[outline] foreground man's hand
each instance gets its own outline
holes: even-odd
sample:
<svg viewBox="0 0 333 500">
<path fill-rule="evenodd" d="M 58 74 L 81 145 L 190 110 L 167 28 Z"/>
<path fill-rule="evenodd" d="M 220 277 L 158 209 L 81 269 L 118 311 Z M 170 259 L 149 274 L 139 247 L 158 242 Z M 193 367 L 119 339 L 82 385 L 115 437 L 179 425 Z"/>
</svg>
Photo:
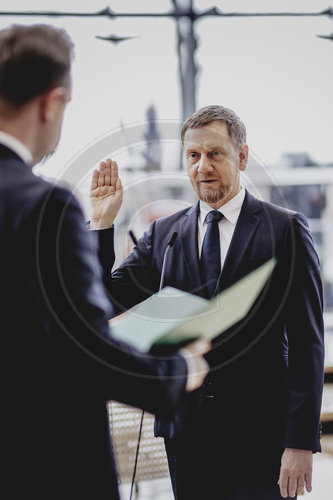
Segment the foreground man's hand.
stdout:
<svg viewBox="0 0 333 500">
<path fill-rule="evenodd" d="M 118 212 L 121 206 L 123 197 L 123 188 L 118 173 L 118 167 L 116 162 L 109 159 L 105 161 L 100 162 L 99 169 L 94 171 L 91 184 L 90 195 L 91 212 L 90 229 L 106 229 L 111 227 Z"/>
<path fill-rule="evenodd" d="M 281 461 L 280 477 L 278 482 L 280 489 L 281 496 L 285 499 L 288 495 L 293 498 L 297 494 L 302 494 L 304 491 L 304 484 L 307 491 L 311 493 L 312 487 L 312 470 L 313 456 L 312 451 L 306 450 L 286 448 L 282 456 Z"/>
<path fill-rule="evenodd" d="M 203 354 L 207 353 L 211 348 L 211 343 L 202 339 L 200 339 L 189 344 L 184 348 L 180 349 L 179 353 L 185 357 L 187 363 L 188 369 L 188 375 L 186 387 L 186 391 L 189 392 L 199 388 L 202 384 L 209 371 L 209 366 L 205 359 L 203 358 Z"/>
</svg>

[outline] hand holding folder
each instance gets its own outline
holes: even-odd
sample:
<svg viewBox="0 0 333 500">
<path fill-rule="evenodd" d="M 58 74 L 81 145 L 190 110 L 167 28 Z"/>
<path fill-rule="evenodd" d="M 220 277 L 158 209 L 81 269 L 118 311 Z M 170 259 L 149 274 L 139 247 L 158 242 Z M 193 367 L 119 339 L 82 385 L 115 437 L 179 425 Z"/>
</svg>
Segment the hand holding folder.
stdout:
<svg viewBox="0 0 333 500">
<path fill-rule="evenodd" d="M 273 258 L 210 300 L 205 299 L 171 287 L 166 287 L 141 303 L 132 308 L 124 314 L 111 320 L 111 335 L 116 338 L 129 343 L 143 352 L 148 352 L 159 347 L 171 346 L 178 348 L 200 337 L 210 340 L 219 335 L 245 317 L 259 295 L 270 276 L 276 264 L 277 259 Z"/>
</svg>

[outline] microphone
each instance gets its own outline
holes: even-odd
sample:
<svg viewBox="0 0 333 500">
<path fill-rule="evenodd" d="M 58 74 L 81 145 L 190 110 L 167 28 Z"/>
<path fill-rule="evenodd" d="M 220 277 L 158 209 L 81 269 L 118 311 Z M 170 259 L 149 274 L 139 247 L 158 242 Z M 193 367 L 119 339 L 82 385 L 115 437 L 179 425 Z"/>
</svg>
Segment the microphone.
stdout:
<svg viewBox="0 0 333 500">
<path fill-rule="evenodd" d="M 137 239 L 134 234 L 132 230 L 129 230 L 128 232 L 130 237 L 132 241 L 135 246 L 137 245 Z"/>
<path fill-rule="evenodd" d="M 171 237 L 167 245 L 164 255 L 162 267 L 160 283 L 159 290 L 160 292 L 163 286 L 165 271 L 167 256 L 169 250 L 174 244 L 178 236 L 178 232 L 174 232 Z"/>
</svg>

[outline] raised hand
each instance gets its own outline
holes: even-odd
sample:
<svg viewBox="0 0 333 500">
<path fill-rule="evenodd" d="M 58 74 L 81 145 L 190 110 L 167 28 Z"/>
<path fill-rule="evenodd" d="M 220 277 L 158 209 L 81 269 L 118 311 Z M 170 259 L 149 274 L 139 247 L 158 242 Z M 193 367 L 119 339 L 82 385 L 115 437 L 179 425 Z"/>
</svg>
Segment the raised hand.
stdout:
<svg viewBox="0 0 333 500">
<path fill-rule="evenodd" d="M 108 158 L 106 161 L 101 161 L 98 170 L 94 170 L 92 178 L 90 193 L 91 216 L 90 225 L 90 229 L 106 229 L 111 227 L 118 212 L 121 206 L 123 197 L 123 188 L 118 173 L 118 167 L 116 162 Z"/>
</svg>

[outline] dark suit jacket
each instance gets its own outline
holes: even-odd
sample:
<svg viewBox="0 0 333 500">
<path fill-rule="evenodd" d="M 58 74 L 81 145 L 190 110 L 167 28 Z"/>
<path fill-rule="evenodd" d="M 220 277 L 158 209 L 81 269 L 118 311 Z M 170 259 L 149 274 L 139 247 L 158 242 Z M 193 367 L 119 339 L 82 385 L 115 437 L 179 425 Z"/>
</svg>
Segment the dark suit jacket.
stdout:
<svg viewBox="0 0 333 500">
<path fill-rule="evenodd" d="M 323 381 L 323 360 L 324 356 L 322 306 L 322 291 L 319 264 L 305 216 L 258 200 L 247 192 L 224 265 L 219 287 L 220 292 L 275 255 L 278 263 L 269 282 L 246 318 L 214 341 L 213 349 L 207 357 L 212 368 L 206 380 L 205 394 L 214 396 L 214 411 L 220 411 L 219 426 L 215 432 L 231 450 L 239 445 L 244 452 L 275 453 L 285 447 L 320 450 L 319 433 L 319 421 Z M 105 232 L 101 256 L 107 286 L 116 311 L 133 306 L 158 290 L 164 253 L 171 235 L 175 230 L 180 234 L 168 255 L 164 284 L 205 296 L 205 288 L 200 278 L 197 237 L 197 205 L 154 222 L 119 268 L 110 275 L 112 248 L 112 237 Z M 174 438 L 184 432 L 192 432 L 195 439 L 200 413 L 195 396 L 202 397 L 202 392 L 188 396 L 188 406 L 179 411 L 172 422 L 156 421 L 155 430 L 157 435 Z"/>
<path fill-rule="evenodd" d="M 35 176 L 30 168 L 8 149 L 0 145 L 0 223 L 1 313 L 2 423 L 1 427 L 2 487 L 10 498 L 30 497 L 39 500 L 55 498 L 78 498 L 118 499 L 116 471 L 110 449 L 109 428 L 106 407 L 107 401 L 113 399 L 157 413 L 168 419 L 184 395 L 186 368 L 185 360 L 177 355 L 167 360 L 159 360 L 143 355 L 123 344 L 110 339 L 108 326 L 109 302 L 100 279 L 101 272 L 92 237 L 86 229 L 83 215 L 78 203 L 68 190 L 55 186 Z"/>
</svg>

